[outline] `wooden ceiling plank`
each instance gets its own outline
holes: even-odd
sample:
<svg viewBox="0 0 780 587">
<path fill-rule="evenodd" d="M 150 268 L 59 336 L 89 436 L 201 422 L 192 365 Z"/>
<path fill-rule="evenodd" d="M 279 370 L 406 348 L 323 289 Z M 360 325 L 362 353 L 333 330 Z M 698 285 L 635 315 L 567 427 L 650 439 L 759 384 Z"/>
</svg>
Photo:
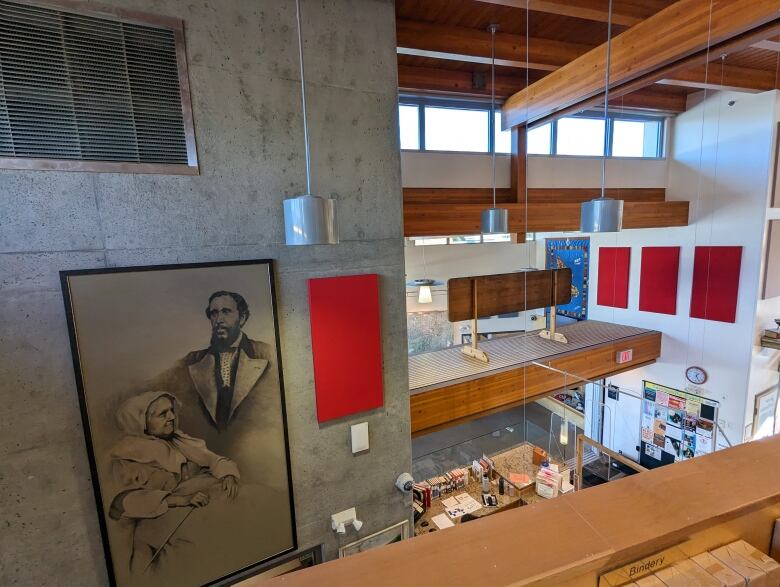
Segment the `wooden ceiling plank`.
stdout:
<svg viewBox="0 0 780 587">
<path fill-rule="evenodd" d="M 397 46 L 403 50 L 413 50 L 433 52 L 454 56 L 458 55 L 487 58 L 491 57 L 491 36 L 489 32 L 466 27 L 455 26 L 400 19 L 396 22 Z M 495 54 L 497 59 L 526 65 L 530 68 L 549 71 L 562 66 L 590 50 L 591 46 L 541 38 L 529 38 L 519 35 L 497 32 Z"/>
<path fill-rule="evenodd" d="M 416 93 L 436 93 L 456 95 L 467 97 L 486 97 L 490 95 L 490 76 L 484 76 L 485 85 L 478 88 L 474 86 L 474 72 L 437 68 L 419 67 L 404 65 L 398 65 L 398 85 L 400 91 Z M 654 92 L 648 89 L 635 92 L 611 101 L 612 106 L 660 112 L 676 113 L 685 112 L 686 102 L 686 93 L 677 94 Z M 518 76 L 496 75 L 496 96 L 500 99 L 504 99 L 520 90 L 526 86 L 524 77 Z"/>
<path fill-rule="evenodd" d="M 506 6 L 533 11 L 605 23 L 609 21 L 609 12 L 605 7 L 605 3 L 596 0 L 476 0 L 486 4 Z M 617 11 L 613 11 L 612 20 L 614 24 L 630 27 L 642 21 L 643 17 Z"/>
<path fill-rule="evenodd" d="M 776 0 L 733 0 L 715 3 L 710 14 L 711 0 L 680 0 L 612 39 L 611 59 L 611 84 L 618 87 L 644 77 L 706 51 L 708 45 L 717 45 L 780 19 L 780 9 Z M 511 97 L 504 105 L 502 125 L 504 129 L 540 119 L 566 109 L 579 106 L 599 96 L 603 97 L 606 62 L 606 43 L 576 59 Z"/>
<path fill-rule="evenodd" d="M 485 76 L 485 87 L 475 87 L 473 73 L 468 71 L 448 70 L 437 68 L 430 68 L 398 65 L 398 85 L 400 91 L 420 93 L 433 93 L 454 94 L 473 97 L 490 97 L 490 76 Z M 499 99 L 503 99 L 525 87 L 525 80 L 520 77 L 496 75 L 496 95 Z"/>
<path fill-rule="evenodd" d="M 777 77 L 775 71 L 770 71 L 723 65 L 718 62 L 712 62 L 708 66 L 702 65 L 680 72 L 669 78 L 661 80 L 657 83 L 668 85 L 674 85 L 701 89 L 749 91 L 759 92 L 777 89 Z"/>
</svg>

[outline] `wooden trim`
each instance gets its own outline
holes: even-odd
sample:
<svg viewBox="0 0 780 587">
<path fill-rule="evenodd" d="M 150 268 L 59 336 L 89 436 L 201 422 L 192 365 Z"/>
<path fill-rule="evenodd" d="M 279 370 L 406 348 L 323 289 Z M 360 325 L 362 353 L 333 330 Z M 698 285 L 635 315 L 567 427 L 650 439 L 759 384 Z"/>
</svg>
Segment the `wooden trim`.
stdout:
<svg viewBox="0 0 780 587">
<path fill-rule="evenodd" d="M 435 236 L 480 234 L 480 214 L 485 205 L 479 204 L 405 204 L 403 209 L 404 215 L 404 236 Z M 509 212 L 509 228 L 511 233 L 577 231 L 580 226 L 580 204 L 575 202 L 551 203 L 502 204 Z M 626 201 L 624 205 L 623 229 L 642 228 L 658 228 L 688 225 L 689 201 L 658 202 Z"/>
<path fill-rule="evenodd" d="M 678 1 L 612 39 L 610 74 L 611 86 L 617 88 L 690 58 L 704 54 L 706 59 L 707 47 L 716 48 L 720 44 L 777 20 L 780 16 L 776 0 L 733 0 L 713 3 L 709 0 L 678 0 Z M 503 129 L 541 119 L 569 108 L 580 108 L 594 98 L 603 101 L 607 43 L 605 43 L 574 60 L 509 98 L 503 108 Z"/>
<path fill-rule="evenodd" d="M 412 435 L 416 436 L 460 422 L 531 401 L 577 382 L 576 378 L 531 364 L 412 395 L 410 402 Z M 550 366 L 571 373 L 575 373 L 585 379 L 596 379 L 610 376 L 616 372 L 638 367 L 660 357 L 662 334 L 658 332 L 651 332 L 569 353 L 546 361 Z M 633 361 L 618 365 L 616 361 L 617 352 L 625 349 L 628 344 L 633 350 Z"/>
<path fill-rule="evenodd" d="M 403 204 L 488 204 L 492 202 L 492 188 L 410 188 L 403 188 Z M 528 188 L 527 193 L 527 201 L 532 204 L 541 203 L 581 203 L 599 197 L 602 188 L 594 187 L 592 188 Z M 647 202 L 665 202 L 665 188 L 607 188 L 605 196 L 626 201 Z M 497 193 L 497 203 L 520 203 L 525 202 L 525 193 L 518 202 L 514 200 L 515 194 L 513 188 L 498 188 Z"/>
</svg>

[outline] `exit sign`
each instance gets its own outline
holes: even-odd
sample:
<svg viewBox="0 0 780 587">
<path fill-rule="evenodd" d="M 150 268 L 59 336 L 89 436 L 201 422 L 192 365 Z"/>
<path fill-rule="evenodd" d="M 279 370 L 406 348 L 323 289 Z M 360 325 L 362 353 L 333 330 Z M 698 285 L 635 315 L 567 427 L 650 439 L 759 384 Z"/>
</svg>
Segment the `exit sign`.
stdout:
<svg viewBox="0 0 780 587">
<path fill-rule="evenodd" d="M 617 353 L 616 360 L 617 364 L 623 364 L 632 361 L 633 357 L 633 349 L 627 349 L 629 350 L 624 350 Z"/>
</svg>

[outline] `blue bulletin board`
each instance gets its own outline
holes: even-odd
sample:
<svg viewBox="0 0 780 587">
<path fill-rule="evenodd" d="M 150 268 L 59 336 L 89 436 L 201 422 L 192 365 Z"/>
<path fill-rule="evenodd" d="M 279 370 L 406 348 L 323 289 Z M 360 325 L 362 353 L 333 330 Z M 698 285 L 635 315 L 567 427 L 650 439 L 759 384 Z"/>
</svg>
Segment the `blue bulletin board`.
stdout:
<svg viewBox="0 0 780 587">
<path fill-rule="evenodd" d="M 572 272 L 572 298 L 569 304 L 557 306 L 557 314 L 579 320 L 587 320 L 589 267 L 589 246 L 590 242 L 588 236 L 578 238 L 564 238 L 546 239 L 546 268 L 551 269 L 569 267 Z"/>
</svg>

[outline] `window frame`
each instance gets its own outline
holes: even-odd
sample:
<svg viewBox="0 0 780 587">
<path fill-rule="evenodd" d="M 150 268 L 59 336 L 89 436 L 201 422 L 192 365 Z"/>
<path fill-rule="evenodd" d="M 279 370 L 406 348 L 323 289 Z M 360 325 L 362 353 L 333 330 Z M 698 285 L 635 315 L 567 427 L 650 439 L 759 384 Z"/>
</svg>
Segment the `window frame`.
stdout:
<svg viewBox="0 0 780 587">
<path fill-rule="evenodd" d="M 135 162 L 11 157 L 0 157 L 0 169 L 11 170 L 33 170 L 146 174 L 187 175 L 199 175 L 199 169 L 185 44 L 184 23 L 182 19 L 128 9 L 93 4 L 83 0 L 22 0 L 27 5 L 114 21 L 166 29 L 173 32 L 174 37 L 187 158 L 187 164 L 171 163 L 139 163 Z"/>
<path fill-rule="evenodd" d="M 433 98 L 417 96 L 401 95 L 398 100 L 398 105 L 418 106 L 418 121 L 419 149 L 400 149 L 404 152 L 416 152 L 491 155 L 495 148 L 495 136 L 497 129 L 494 118 L 490 116 L 490 104 L 483 101 L 453 98 Z M 633 112 L 621 112 L 609 111 L 607 118 L 606 136 L 608 140 L 607 149 L 607 157 L 622 160 L 666 160 L 666 149 L 668 114 L 648 114 Z M 441 108 L 484 111 L 488 113 L 488 151 L 453 151 L 431 150 L 426 148 L 425 133 L 425 106 Z M 614 136 L 615 120 L 645 122 L 658 121 L 658 128 L 656 156 L 628 157 L 612 155 Z M 551 125 L 551 145 L 549 154 L 528 154 L 529 157 L 593 158 L 600 159 L 604 155 L 557 155 L 558 119 L 543 123 Z M 603 112 L 593 111 L 584 111 L 565 118 L 586 118 L 604 120 Z M 508 156 L 509 153 L 496 152 L 496 156 Z M 494 110 L 500 113 L 500 104 Z M 528 130 L 536 127 L 532 124 Z"/>
</svg>

